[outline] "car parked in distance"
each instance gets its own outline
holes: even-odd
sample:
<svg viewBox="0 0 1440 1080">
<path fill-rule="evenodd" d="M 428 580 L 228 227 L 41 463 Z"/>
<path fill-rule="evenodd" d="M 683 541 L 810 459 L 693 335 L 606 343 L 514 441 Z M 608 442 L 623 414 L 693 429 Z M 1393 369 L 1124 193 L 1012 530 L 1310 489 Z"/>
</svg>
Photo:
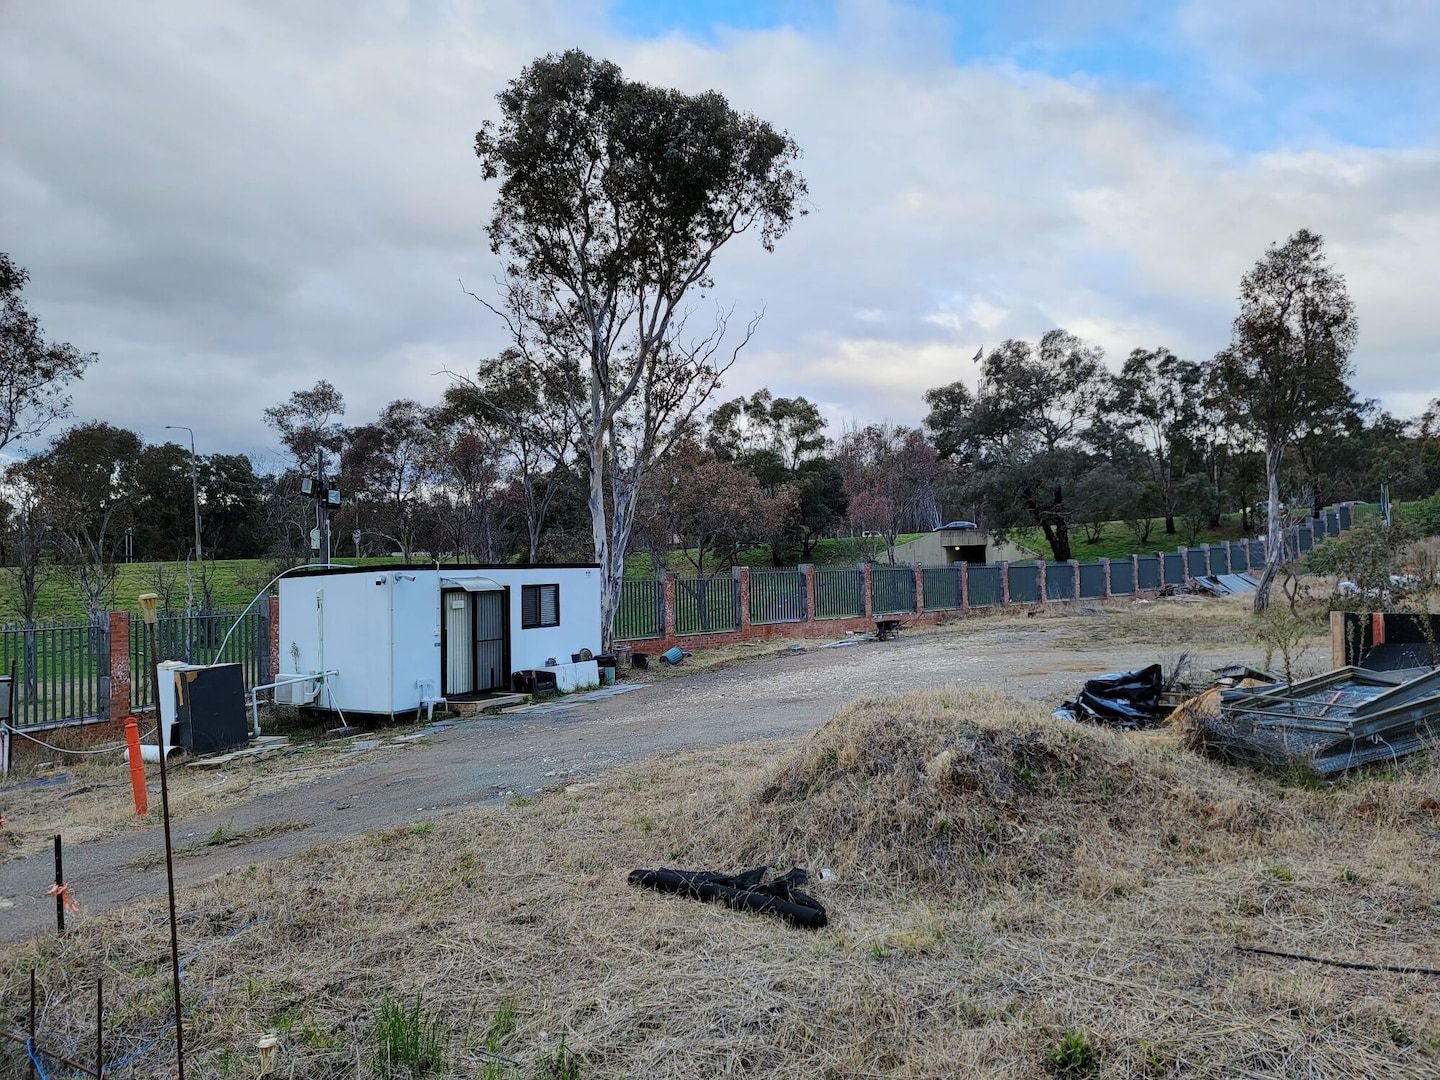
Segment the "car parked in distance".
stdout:
<svg viewBox="0 0 1440 1080">
<path fill-rule="evenodd" d="M 973 530 L 979 528 L 975 522 L 962 520 L 957 520 L 943 524 L 932 531 L 961 530 Z"/>
</svg>

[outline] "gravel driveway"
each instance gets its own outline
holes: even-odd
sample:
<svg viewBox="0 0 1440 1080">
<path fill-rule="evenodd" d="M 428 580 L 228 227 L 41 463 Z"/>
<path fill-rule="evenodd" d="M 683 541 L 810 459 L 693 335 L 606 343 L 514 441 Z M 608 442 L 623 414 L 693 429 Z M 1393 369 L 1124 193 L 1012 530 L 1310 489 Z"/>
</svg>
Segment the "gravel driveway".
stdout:
<svg viewBox="0 0 1440 1080">
<path fill-rule="evenodd" d="M 811 732 L 852 699 L 912 689 L 952 686 L 987 686 L 1050 705 L 1073 693 L 1086 674 L 1138 666 L 1165 657 L 1164 635 L 1131 631 L 1134 614 L 1027 619 L 1013 616 L 970 619 L 933 630 L 906 632 L 897 640 L 828 648 L 810 642 L 804 651 L 762 655 L 716 670 L 672 674 L 593 701 L 568 701 L 499 717 L 482 717 L 428 728 L 422 737 L 357 753 L 353 766 L 217 812 L 174 822 L 176 847 L 189 851 L 176 861 L 177 884 L 203 880 L 234 867 L 291 854 L 357 834 L 428 819 L 450 808 L 501 801 L 584 778 L 612 765 L 657 753 Z M 89 915 L 163 891 L 162 834 L 152 828 L 66 847 L 66 875 Z M 0 863 L 0 940 L 15 941 L 53 926 L 53 901 L 45 894 L 54 874 L 48 852 Z M 1210 637 L 1232 638 L 1187 647 L 1200 667 L 1227 662 L 1258 663 L 1255 647 L 1221 623 Z M 203 843 L 219 829 L 241 841 L 213 847 Z M 1118 617 L 1126 624 L 1122 640 L 1108 630 Z"/>
</svg>

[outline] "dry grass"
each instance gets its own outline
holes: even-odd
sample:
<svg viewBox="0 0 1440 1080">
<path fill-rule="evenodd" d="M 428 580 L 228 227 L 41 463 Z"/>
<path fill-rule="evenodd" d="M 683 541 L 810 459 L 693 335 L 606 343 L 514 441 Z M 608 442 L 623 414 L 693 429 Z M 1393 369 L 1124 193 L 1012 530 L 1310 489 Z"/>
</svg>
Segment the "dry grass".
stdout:
<svg viewBox="0 0 1440 1080">
<path fill-rule="evenodd" d="M 1235 954 L 1236 940 L 1338 957 L 1437 965 L 1433 942 L 1440 888 L 1432 871 L 1440 814 L 1435 761 L 1318 790 L 1294 788 L 1106 731 L 1067 725 L 990 692 L 941 691 L 856 703 L 812 737 L 654 759 L 524 805 L 466 812 L 229 874 L 180 896 L 188 995 L 200 1001 L 186 1032 L 198 1076 L 253 1076 L 255 1038 L 271 1030 L 283 1034 L 282 1077 L 355 1077 L 382 1000 L 422 1001 L 442 1021 L 451 1077 L 530 1077 L 544 1073 L 561 1042 L 581 1055 L 581 1076 L 1041 1076 L 1064 1032 L 1079 1032 L 1106 1077 L 1423 1077 L 1440 1071 L 1440 1017 L 1433 979 L 1332 969 Z M 33 962 L 44 991 L 39 1027 L 53 1046 L 89 1045 L 88 998 L 97 973 L 109 987 L 111 1044 L 118 1053 L 160 1029 L 167 1007 L 163 902 L 84 920 L 70 937 L 13 949 L 2 970 L 8 1023 L 21 1022 L 20 990 Z M 809 934 L 772 921 L 626 887 L 628 869 L 659 864 L 737 868 L 758 861 L 836 871 L 813 891 L 830 907 L 831 927 Z M 131 1075 L 167 1076 L 163 1048 Z M 515 1028 L 495 1038 L 492 1017 L 514 1005 Z"/>
<path fill-rule="evenodd" d="M 0 828 L 0 857 L 15 858 L 47 846 L 56 832 L 62 832 L 68 847 L 128 830 L 154 827 L 159 807 L 157 766 L 147 765 L 151 812 L 145 819 L 135 814 L 127 765 L 118 751 L 98 757 L 70 757 L 53 753 L 31 754 L 0 786 L 0 813 L 6 821 Z M 183 766 L 170 768 L 169 782 L 172 811 L 191 818 L 300 784 L 356 763 L 354 755 L 346 752 L 344 742 L 326 743 L 307 742 L 290 745 L 262 755 L 246 757 L 216 769 Z M 64 782 L 44 782 L 65 776 Z"/>
</svg>

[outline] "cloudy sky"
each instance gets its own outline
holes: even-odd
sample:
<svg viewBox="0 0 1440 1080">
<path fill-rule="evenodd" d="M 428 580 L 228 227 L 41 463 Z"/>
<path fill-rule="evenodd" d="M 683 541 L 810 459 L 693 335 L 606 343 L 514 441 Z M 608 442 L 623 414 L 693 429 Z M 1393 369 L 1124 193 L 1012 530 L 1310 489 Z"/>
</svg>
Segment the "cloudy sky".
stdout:
<svg viewBox="0 0 1440 1080">
<path fill-rule="evenodd" d="M 496 268 L 484 235 L 492 194 L 472 153 L 473 131 L 495 112 L 493 95 L 535 55 L 577 45 L 615 60 L 633 77 L 692 90 L 713 88 L 792 133 L 803 149 L 810 212 L 769 256 L 747 238 L 722 256 L 717 296 L 741 311 L 767 309 L 759 336 L 728 379 L 727 394 L 768 387 L 820 401 L 831 420 L 918 422 L 925 388 L 973 374 L 976 348 L 1062 326 L 1102 344 L 1114 365 L 1133 347 L 1163 345 L 1200 359 L 1225 343 L 1239 277 L 1269 244 L 1304 226 L 1323 233 L 1359 307 L 1358 389 L 1409 416 L 1440 392 L 1440 5 L 1426 0 L 1219 0 L 1171 4 L 1117 0 L 937 3 L 599 2 L 147 2 L 0 0 L 0 248 L 31 270 L 30 304 L 53 334 L 101 355 L 76 396 L 76 416 L 106 418 L 160 439 L 165 422 L 195 425 L 202 449 L 271 450 L 261 409 L 324 376 L 341 388 L 358 423 L 394 397 L 438 398 L 445 368 L 470 368 L 503 345 L 499 326 L 456 283 L 491 290 Z"/>
</svg>

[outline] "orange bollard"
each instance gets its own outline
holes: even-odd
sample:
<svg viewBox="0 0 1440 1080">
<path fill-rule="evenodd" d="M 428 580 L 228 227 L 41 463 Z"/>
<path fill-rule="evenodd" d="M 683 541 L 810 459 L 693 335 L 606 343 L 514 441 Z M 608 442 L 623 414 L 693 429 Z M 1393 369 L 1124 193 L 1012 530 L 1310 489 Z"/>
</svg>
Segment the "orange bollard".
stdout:
<svg viewBox="0 0 1440 1080">
<path fill-rule="evenodd" d="M 132 790 L 137 814 L 144 816 L 148 811 L 148 799 L 143 759 L 141 755 L 141 749 L 137 719 L 132 715 L 127 717 L 124 727 L 125 737 L 128 749 L 129 767 Z"/>
</svg>

